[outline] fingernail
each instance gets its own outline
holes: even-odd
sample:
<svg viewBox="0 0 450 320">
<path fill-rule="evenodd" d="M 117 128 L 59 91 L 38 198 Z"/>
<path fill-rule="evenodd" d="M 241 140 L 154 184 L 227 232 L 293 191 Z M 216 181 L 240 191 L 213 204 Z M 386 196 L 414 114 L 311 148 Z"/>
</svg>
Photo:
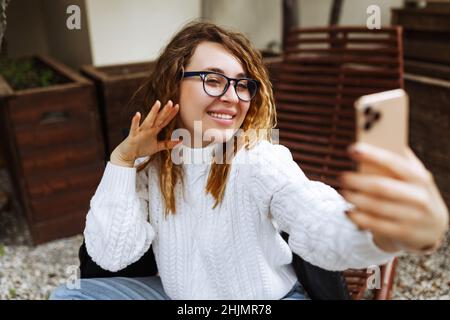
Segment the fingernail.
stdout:
<svg viewBox="0 0 450 320">
<path fill-rule="evenodd" d="M 352 155 L 360 155 L 362 153 L 360 147 L 358 145 L 354 144 L 353 144 L 348 147 L 348 152 Z"/>
</svg>

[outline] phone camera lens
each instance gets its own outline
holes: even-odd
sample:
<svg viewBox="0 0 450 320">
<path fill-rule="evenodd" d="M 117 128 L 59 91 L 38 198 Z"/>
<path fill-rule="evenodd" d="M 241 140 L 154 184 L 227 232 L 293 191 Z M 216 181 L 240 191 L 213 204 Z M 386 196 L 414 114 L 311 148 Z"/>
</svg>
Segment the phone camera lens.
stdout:
<svg viewBox="0 0 450 320">
<path fill-rule="evenodd" d="M 368 115 L 372 113 L 372 106 L 367 106 L 364 111 L 364 115 L 368 116 Z"/>
<path fill-rule="evenodd" d="M 370 130 L 372 126 L 372 122 L 366 122 L 364 125 L 364 130 L 368 131 L 369 130 Z"/>
<path fill-rule="evenodd" d="M 374 120 L 377 121 L 381 118 L 381 113 L 380 112 L 376 112 L 374 115 Z"/>
</svg>

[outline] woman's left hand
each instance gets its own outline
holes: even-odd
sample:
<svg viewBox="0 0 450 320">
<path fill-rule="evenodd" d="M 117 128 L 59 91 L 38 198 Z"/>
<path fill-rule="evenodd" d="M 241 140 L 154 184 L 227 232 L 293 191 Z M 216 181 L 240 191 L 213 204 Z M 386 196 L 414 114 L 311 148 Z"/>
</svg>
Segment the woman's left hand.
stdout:
<svg viewBox="0 0 450 320">
<path fill-rule="evenodd" d="M 346 200 L 355 205 L 355 209 L 348 212 L 348 216 L 359 228 L 371 231 L 374 236 L 374 241 L 380 249 L 390 252 L 404 250 L 424 252 L 428 249 L 435 248 L 448 229 L 449 219 L 448 210 L 439 192 L 432 175 L 408 147 L 406 151 L 406 158 L 386 150 L 368 144 L 358 143 L 349 148 L 349 153 L 352 158 L 361 164 L 368 165 L 386 174 L 367 174 L 351 172 L 344 173 L 341 177 L 341 193 Z"/>
</svg>

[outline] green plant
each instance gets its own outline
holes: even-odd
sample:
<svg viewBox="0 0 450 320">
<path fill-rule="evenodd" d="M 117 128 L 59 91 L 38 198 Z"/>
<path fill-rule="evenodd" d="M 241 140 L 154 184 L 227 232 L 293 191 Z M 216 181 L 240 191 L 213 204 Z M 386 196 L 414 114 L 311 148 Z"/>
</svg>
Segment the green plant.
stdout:
<svg viewBox="0 0 450 320">
<path fill-rule="evenodd" d="M 34 58 L 11 59 L 11 58 L 0 57 L 0 73 L 14 90 L 20 90 L 38 87 L 44 87 L 65 82 L 63 78 L 57 74 L 51 69 L 40 63 Z"/>
<path fill-rule="evenodd" d="M 9 291 L 9 296 L 11 299 L 15 299 L 17 296 L 16 289 L 14 288 L 10 288 Z"/>
<path fill-rule="evenodd" d="M 0 258 L 4 256 L 5 254 L 5 250 L 3 244 L 0 244 Z"/>
</svg>

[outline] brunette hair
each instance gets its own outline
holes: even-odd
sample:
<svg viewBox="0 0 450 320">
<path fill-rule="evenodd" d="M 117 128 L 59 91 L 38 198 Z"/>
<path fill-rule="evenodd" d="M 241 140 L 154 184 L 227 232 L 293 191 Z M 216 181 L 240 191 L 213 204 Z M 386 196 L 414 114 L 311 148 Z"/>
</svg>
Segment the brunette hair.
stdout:
<svg viewBox="0 0 450 320">
<path fill-rule="evenodd" d="M 155 62 L 154 66 L 148 78 L 142 86 L 133 95 L 134 99 L 139 93 L 143 93 L 142 103 L 138 109 L 142 111 L 143 117 L 149 112 L 149 108 L 157 99 L 163 103 L 172 100 L 175 104 L 179 99 L 179 89 L 183 70 L 188 64 L 197 46 L 203 42 L 212 42 L 220 44 L 234 55 L 241 63 L 248 76 L 260 82 L 260 86 L 256 96 L 252 99 L 246 116 L 240 128 L 244 133 L 250 130 L 261 130 L 266 133 L 262 136 L 256 135 L 246 135 L 244 145 L 247 150 L 255 145 L 258 140 L 265 139 L 271 141 L 272 130 L 276 125 L 276 114 L 272 89 L 267 70 L 263 62 L 260 52 L 253 48 L 249 40 L 241 33 L 229 30 L 209 22 L 193 21 L 184 26 L 169 42 Z M 183 183 L 183 174 L 180 165 L 174 164 L 171 160 L 171 150 L 163 150 L 138 166 L 137 171 L 144 170 L 151 161 L 158 161 L 159 173 L 159 183 L 165 204 L 165 216 L 169 213 L 176 213 L 174 189 L 179 178 Z M 214 208 L 222 201 L 231 164 L 227 161 L 223 163 L 212 163 L 205 191 L 215 198 Z M 159 140 L 169 140 L 176 127 L 176 116 L 159 134 Z M 235 147 L 233 155 L 237 152 Z"/>
</svg>

